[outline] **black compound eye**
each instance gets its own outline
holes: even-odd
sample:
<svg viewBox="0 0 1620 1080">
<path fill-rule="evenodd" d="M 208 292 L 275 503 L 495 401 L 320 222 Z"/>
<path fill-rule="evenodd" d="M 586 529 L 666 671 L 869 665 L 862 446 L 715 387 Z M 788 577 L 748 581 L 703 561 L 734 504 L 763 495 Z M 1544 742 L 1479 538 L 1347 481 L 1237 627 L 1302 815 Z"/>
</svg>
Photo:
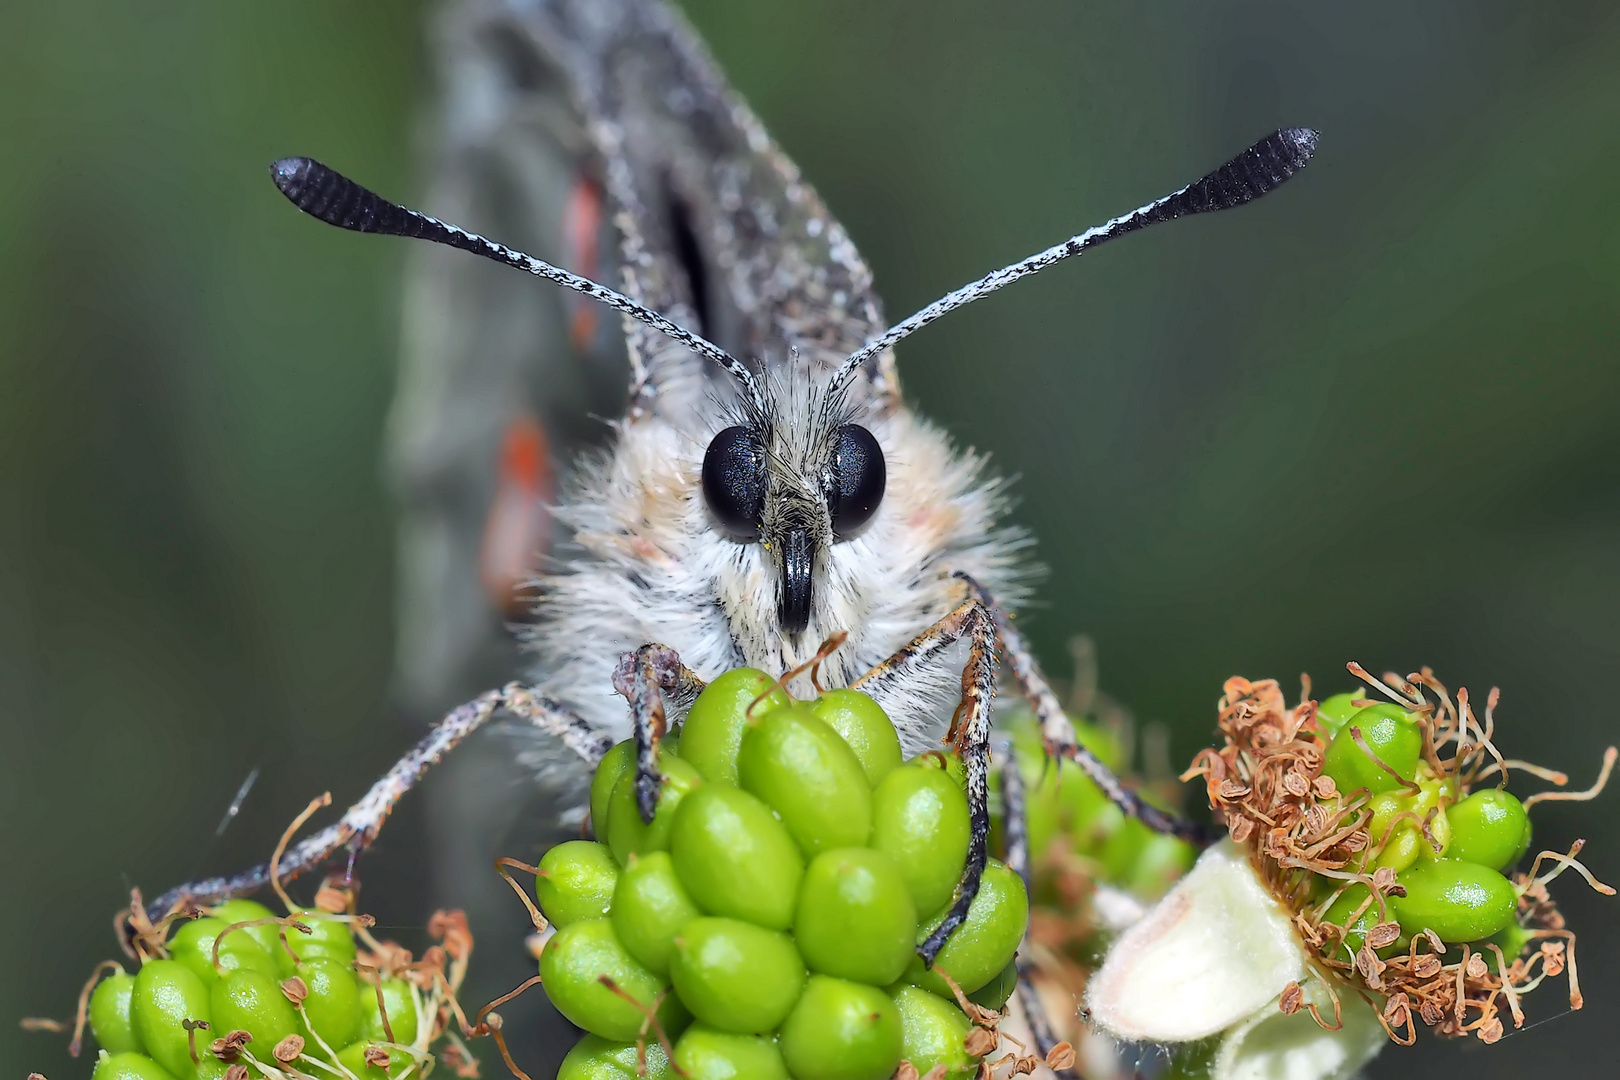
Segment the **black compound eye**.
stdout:
<svg viewBox="0 0 1620 1080">
<path fill-rule="evenodd" d="M 842 538 L 870 520 L 880 504 L 886 488 L 886 463 L 880 446 L 870 431 L 859 425 L 847 424 L 840 427 L 835 436 L 835 449 L 823 483 L 834 533 Z"/>
<path fill-rule="evenodd" d="M 758 539 L 766 486 L 765 447 L 756 433 L 743 426 L 733 426 L 720 431 L 710 443 L 703 462 L 701 480 L 705 501 L 722 526 L 739 539 Z"/>
</svg>

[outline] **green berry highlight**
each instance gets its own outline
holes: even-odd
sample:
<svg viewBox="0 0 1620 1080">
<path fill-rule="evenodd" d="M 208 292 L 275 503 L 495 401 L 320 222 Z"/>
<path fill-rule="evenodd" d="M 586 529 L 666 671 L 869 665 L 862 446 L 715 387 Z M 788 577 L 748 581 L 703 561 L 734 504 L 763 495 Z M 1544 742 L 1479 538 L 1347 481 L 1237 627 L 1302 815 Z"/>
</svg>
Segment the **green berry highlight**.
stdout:
<svg viewBox="0 0 1620 1080">
<path fill-rule="evenodd" d="M 143 1045 L 135 1029 L 132 1008 L 135 978 L 122 970 L 98 982 L 89 1002 L 89 1020 L 93 1036 L 100 1047 L 112 1054 L 135 1053 L 142 1051 Z"/>
<path fill-rule="evenodd" d="M 408 1055 L 383 1048 L 390 1058 L 386 1068 L 371 1064 L 366 1059 L 367 1050 L 378 1046 L 377 1041 L 367 1040 L 349 1046 L 339 1051 L 337 1060 L 360 1080 L 397 1080 L 408 1070 L 412 1070 L 412 1075 L 416 1075 L 413 1059 Z"/>
<path fill-rule="evenodd" d="M 791 1080 L 774 1037 L 726 1032 L 700 1024 L 692 1024 L 675 1044 L 674 1063 L 689 1080 Z"/>
<path fill-rule="evenodd" d="M 1421 729 L 1408 713 L 1393 705 L 1376 704 L 1354 713 L 1333 738 L 1327 749 L 1322 771 L 1333 779 L 1339 790 L 1345 793 L 1364 788 L 1373 795 L 1403 787 L 1402 780 L 1412 781 L 1415 777 L 1423 740 Z"/>
<path fill-rule="evenodd" d="M 214 985 L 211 995 L 211 1019 L 221 1032 L 244 1029 L 252 1036 L 254 1046 L 263 1053 L 297 1030 L 297 1017 L 277 980 L 260 972 L 243 969 L 227 973 Z"/>
<path fill-rule="evenodd" d="M 566 1055 L 556 1074 L 556 1080 L 672 1080 L 676 1075 L 661 1044 L 653 1039 L 640 1047 L 634 1042 L 615 1042 L 587 1033 Z M 644 1055 L 645 1071 L 641 1068 Z"/>
<path fill-rule="evenodd" d="M 607 845 L 590 841 L 576 840 L 556 845 L 548 850 L 539 863 L 535 886 L 536 897 L 542 912 L 553 926 L 561 928 L 578 921 L 605 917 L 610 909 L 619 875 L 619 865 Z"/>
<path fill-rule="evenodd" d="M 558 931 L 545 948 L 540 961 L 540 976 L 552 1003 L 571 1023 L 603 1038 L 616 1041 L 635 1041 L 646 1017 L 643 1010 L 658 1007 L 661 1021 L 669 1026 L 680 1017 L 680 1003 L 663 992 L 667 983 L 635 960 L 618 939 L 609 920 L 602 918 L 574 923 Z M 604 977 L 634 1001 L 627 1000 L 603 982 Z"/>
<path fill-rule="evenodd" d="M 375 1042 L 411 1043 L 416 1039 L 419 1023 L 415 1002 L 410 985 L 402 979 L 391 977 L 381 977 L 379 1002 L 379 982 L 375 975 L 369 974 L 359 980 L 358 986 L 361 1034 L 364 1039 Z M 388 1038 L 389 1028 L 393 1032 L 393 1039 Z"/>
<path fill-rule="evenodd" d="M 1406 889 L 1406 896 L 1389 896 L 1390 909 L 1408 937 L 1431 929 L 1445 943 L 1461 943 L 1487 939 L 1512 923 L 1518 897 L 1511 883 L 1497 871 L 1473 862 L 1451 858 L 1421 861 L 1399 875 L 1399 883 Z"/>
<path fill-rule="evenodd" d="M 738 755 L 748 725 L 748 709 L 762 695 L 768 695 L 752 712 L 756 719 L 777 708 L 789 705 L 792 700 L 785 690 L 776 687 L 777 680 L 757 669 L 739 668 L 724 673 L 707 685 L 694 702 L 681 728 L 682 755 L 708 782 L 738 786 Z"/>
<path fill-rule="evenodd" d="M 1322 700 L 1318 705 L 1317 718 L 1319 726 L 1330 740 L 1342 730 L 1348 720 L 1360 710 L 1353 702 L 1364 699 L 1365 695 L 1357 692 L 1347 692 L 1330 696 Z"/>
<path fill-rule="evenodd" d="M 280 942 L 281 926 L 274 922 L 259 922 L 261 920 L 274 918 L 278 913 L 255 901 L 237 897 L 223 902 L 210 909 L 209 914 L 228 925 L 258 921 L 257 925 L 245 927 L 236 932 L 248 934 L 256 940 L 267 953 L 281 962 L 286 958 Z"/>
<path fill-rule="evenodd" d="M 887 855 L 873 849 L 850 847 L 825 852 L 813 859 L 805 874 L 794 925 L 794 937 L 808 967 L 815 972 L 879 986 L 891 984 L 904 973 L 913 955 L 917 914 L 905 881 Z"/>
<path fill-rule="evenodd" d="M 690 921 L 676 938 L 670 975 L 680 999 L 698 1020 L 720 1030 L 742 1033 L 764 1033 L 773 1030 L 787 1016 L 798 997 L 805 978 L 805 967 L 789 935 L 736 919 L 704 917 Z"/>
<path fill-rule="evenodd" d="M 787 828 L 760 799 L 741 789 L 717 785 L 699 788 L 684 803 L 673 824 L 670 837 L 670 851 L 678 877 L 690 895 L 706 913 L 745 920 L 774 930 L 785 930 L 792 924 L 798 889 L 803 873 L 803 859 Z"/>
<path fill-rule="evenodd" d="M 1014 957 L 1028 925 L 1029 911 L 1027 894 L 1019 877 L 999 862 L 990 859 L 982 875 L 980 887 L 963 922 L 940 951 L 932 968 L 924 968 L 920 957 L 912 957 L 905 976 L 906 981 L 954 1001 L 953 992 L 938 972 L 946 971 L 966 993 L 972 993 L 996 978 Z M 917 940 L 921 942 L 944 917 L 943 910 L 918 931 Z"/>
<path fill-rule="evenodd" d="M 965 866 L 970 830 L 968 803 L 962 789 L 941 769 L 909 763 L 890 772 L 873 792 L 871 847 L 887 855 L 901 875 L 919 912 L 933 912 L 950 900 Z"/>
<path fill-rule="evenodd" d="M 967 1054 L 964 1043 L 973 1028 L 968 1018 L 953 1004 L 919 987 L 905 986 L 895 992 L 893 999 L 900 1018 L 902 1033 L 902 1059 L 910 1062 L 920 1075 L 927 1075 L 935 1068 L 944 1067 L 944 1080 L 972 1080 L 978 1061 Z"/>
<path fill-rule="evenodd" d="M 136 1052 L 122 1052 L 100 1055 L 92 1073 L 92 1080 L 177 1080 L 174 1074 L 167 1070 L 151 1057 Z M 190 1066 L 189 1056 L 186 1065 Z"/>
<path fill-rule="evenodd" d="M 809 979 L 797 1004 L 781 1027 L 780 1044 L 784 1061 L 795 1080 L 883 1080 L 892 1074 L 899 1062 L 903 1046 L 903 1031 L 898 1007 L 885 993 L 873 987 L 824 975 L 813 975 Z"/>
<path fill-rule="evenodd" d="M 1505 790 L 1488 788 L 1475 792 L 1445 811 L 1451 834 L 1449 855 L 1502 871 L 1518 862 L 1527 851 L 1531 841 L 1531 824 L 1522 802 Z"/>
<path fill-rule="evenodd" d="M 184 965 L 207 986 L 211 987 L 223 974 L 240 969 L 254 970 L 273 977 L 280 973 L 281 966 L 271 954 L 267 953 L 249 927 L 233 930 L 219 940 L 219 936 L 230 924 L 217 917 L 205 917 L 186 922 L 175 931 L 168 944 L 170 957 Z M 217 963 L 215 950 L 218 940 Z"/>
<path fill-rule="evenodd" d="M 635 773 L 633 767 L 620 777 L 609 800 L 607 833 L 609 846 L 615 859 L 622 865 L 627 862 L 629 855 L 669 849 L 671 829 L 679 808 L 687 797 L 704 786 L 704 780 L 691 765 L 679 757 L 664 752 L 659 755 L 660 790 L 653 821 L 649 824 L 642 821 L 635 794 Z"/>
<path fill-rule="evenodd" d="M 744 736 L 738 760 L 739 785 L 765 802 L 778 815 L 807 858 L 829 849 L 865 845 L 871 830 L 871 788 L 861 761 L 836 731 L 804 706 L 791 706 L 767 712 Z"/>
<path fill-rule="evenodd" d="M 319 1033 L 321 1039 L 334 1048 L 344 1047 L 359 1036 L 362 1017 L 361 989 L 373 994 L 374 1007 L 374 991 L 369 985 L 362 987 L 351 969 L 337 960 L 318 958 L 298 963 L 294 973 L 305 984 L 307 995 L 303 1002 L 299 1032 L 312 1042 L 314 1033 Z"/>
<path fill-rule="evenodd" d="M 345 921 L 310 907 L 289 912 L 300 925 L 309 928 L 307 932 L 291 926 L 284 928 L 287 945 L 284 949 L 278 943 L 279 959 L 285 971 L 291 971 L 294 956 L 300 961 L 324 958 L 350 965 L 356 958 L 357 948 L 350 925 Z"/>
<path fill-rule="evenodd" d="M 184 1077 L 193 1065 L 183 1020 L 212 1021 L 208 988 L 188 968 L 175 960 L 148 960 L 135 977 L 131 1001 L 131 1009 L 135 1030 L 147 1054 L 171 1074 Z M 247 971 L 232 974 L 255 974 Z"/>
<path fill-rule="evenodd" d="M 874 787 L 891 771 L 902 763 L 903 755 L 898 735 L 892 721 L 873 698 L 861 691 L 850 689 L 835 689 L 823 692 L 811 707 L 813 714 L 834 729 L 860 760 L 870 786 Z"/>
<path fill-rule="evenodd" d="M 1365 942 L 1368 934 L 1380 921 L 1380 909 L 1366 885 L 1354 884 L 1343 890 L 1325 912 L 1321 921 L 1345 928 L 1345 934 L 1337 947 L 1339 958 L 1353 961 Z M 1394 942 L 1375 950 L 1380 957 L 1386 958 L 1405 951 L 1410 937 L 1404 934 Z M 1394 918 L 1391 912 L 1387 917 Z"/>
<path fill-rule="evenodd" d="M 609 800 L 619 781 L 634 770 L 636 758 L 636 748 L 634 739 L 627 739 L 614 745 L 602 759 L 593 775 L 589 798 L 590 824 L 594 835 L 598 841 L 606 841 Z"/>
<path fill-rule="evenodd" d="M 1016 958 L 1004 967 L 998 974 L 982 987 L 968 995 L 969 1000 L 981 1006 L 998 1012 L 1003 1008 L 1016 990 L 1019 975 Z"/>
<path fill-rule="evenodd" d="M 703 913 L 680 881 L 668 852 L 653 852 L 643 856 L 631 856 L 629 863 L 619 878 L 611 900 L 611 917 L 616 934 L 629 952 L 648 969 L 659 975 L 667 974 L 674 949 L 674 939 L 683 926 Z"/>
</svg>

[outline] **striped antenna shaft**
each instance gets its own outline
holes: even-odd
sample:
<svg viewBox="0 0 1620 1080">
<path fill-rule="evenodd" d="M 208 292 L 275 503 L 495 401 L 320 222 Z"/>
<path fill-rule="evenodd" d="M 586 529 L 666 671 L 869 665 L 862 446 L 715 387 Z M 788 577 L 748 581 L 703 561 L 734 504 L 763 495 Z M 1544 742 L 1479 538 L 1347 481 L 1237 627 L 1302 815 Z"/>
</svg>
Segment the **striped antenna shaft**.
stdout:
<svg viewBox="0 0 1620 1080">
<path fill-rule="evenodd" d="M 1073 237 L 1053 247 L 995 271 L 925 307 L 848 357 L 835 378 L 835 385 L 845 384 L 861 364 L 946 314 L 1065 259 L 1079 255 L 1100 244 L 1148 226 L 1184 216 L 1229 209 L 1257 199 L 1275 189 L 1305 166 L 1316 148 L 1319 133 L 1309 128 L 1289 128 L 1276 131 L 1191 185 Z"/>
<path fill-rule="evenodd" d="M 271 175 L 278 189 L 300 210 L 328 224 L 353 231 L 422 239 L 466 251 L 525 271 L 592 298 L 655 329 L 727 369 L 757 406 L 764 398 L 751 370 L 725 350 L 617 291 L 476 234 L 389 201 L 317 161 L 303 157 L 287 157 L 272 164 Z"/>
</svg>

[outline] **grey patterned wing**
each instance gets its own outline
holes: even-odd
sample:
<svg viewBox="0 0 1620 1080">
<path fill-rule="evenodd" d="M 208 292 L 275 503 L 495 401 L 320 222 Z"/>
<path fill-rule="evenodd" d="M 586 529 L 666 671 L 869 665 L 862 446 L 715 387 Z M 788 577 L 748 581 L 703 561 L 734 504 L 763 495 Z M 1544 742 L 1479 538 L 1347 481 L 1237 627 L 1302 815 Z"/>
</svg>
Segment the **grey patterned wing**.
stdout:
<svg viewBox="0 0 1620 1080">
<path fill-rule="evenodd" d="M 434 722 L 448 707 L 509 680 L 530 664 L 510 626 L 533 606 L 523 588 L 559 541 L 548 513 L 569 460 L 612 435 L 600 418 L 623 415 L 627 381 L 624 331 L 611 310 L 498 264 L 435 245 L 409 245 L 398 379 L 388 435 L 388 469 L 399 499 L 393 698 L 413 724 Z M 602 194 L 600 162 L 565 72 L 534 44 L 533 35 L 506 7 L 477 0 L 443 6 L 429 35 L 438 84 L 422 138 L 422 187 L 411 200 L 430 211 L 577 272 L 611 283 L 618 279 L 618 246 Z M 470 975 L 468 997 L 486 1001 L 534 973 L 522 943 L 530 924 L 490 865 L 497 855 L 540 851 L 576 830 L 557 831 L 560 811 L 571 795 L 534 783 L 534 770 L 518 763 L 515 735 L 498 733 L 472 740 L 441 766 L 425 793 L 435 903 L 468 910 L 486 956 Z M 513 1053 L 539 1076 L 551 1076 L 571 1038 L 565 1021 L 518 1002 L 508 1034 Z"/>
<path fill-rule="evenodd" d="M 617 319 L 596 305 L 498 265 L 433 245 L 413 245 L 408 255 L 399 375 L 389 426 L 388 468 L 401 504 L 397 691 L 411 714 L 430 719 L 472 693 L 510 678 L 522 663 L 506 621 L 524 607 L 514 591 L 532 574 L 550 536 L 545 506 L 555 495 L 555 465 L 608 435 L 597 417 L 621 415 L 625 399 L 624 337 Z M 416 201 L 438 214 L 581 273 L 613 279 L 616 250 L 589 163 L 595 158 L 563 73 L 537 56 L 526 36 L 488 16 L 489 4 L 475 3 L 446 8 L 433 30 L 439 93 L 425 144 L 425 189 Z"/>
<path fill-rule="evenodd" d="M 674 10 L 649 0 L 510 0 L 478 6 L 565 74 L 599 163 L 621 241 L 625 291 L 749 361 L 770 367 L 797 362 L 817 372 L 827 369 L 885 329 L 869 271 L 838 222 L 725 81 L 698 38 Z M 686 408 L 710 376 L 690 353 L 640 326 L 626 327 L 633 365 L 632 410 Z M 856 393 L 896 394 L 891 367 L 876 365 Z"/>
</svg>

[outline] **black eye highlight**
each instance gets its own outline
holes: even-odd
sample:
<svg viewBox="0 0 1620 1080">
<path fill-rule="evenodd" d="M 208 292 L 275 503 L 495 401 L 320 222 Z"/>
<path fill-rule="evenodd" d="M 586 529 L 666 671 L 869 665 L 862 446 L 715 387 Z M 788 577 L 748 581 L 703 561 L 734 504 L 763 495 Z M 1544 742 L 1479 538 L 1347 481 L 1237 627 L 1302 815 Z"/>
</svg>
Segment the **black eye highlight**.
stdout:
<svg viewBox="0 0 1620 1080">
<path fill-rule="evenodd" d="M 705 454 L 701 476 L 703 494 L 709 509 L 724 528 L 739 540 L 758 540 L 766 486 L 765 446 L 756 433 L 745 426 L 733 426 L 720 431 L 711 442 Z"/>
<path fill-rule="evenodd" d="M 870 431 L 859 425 L 845 424 L 836 431 L 833 455 L 824 478 L 824 488 L 834 533 L 840 537 L 846 536 L 870 520 L 882 500 L 886 485 L 886 463 L 880 446 Z"/>
</svg>

